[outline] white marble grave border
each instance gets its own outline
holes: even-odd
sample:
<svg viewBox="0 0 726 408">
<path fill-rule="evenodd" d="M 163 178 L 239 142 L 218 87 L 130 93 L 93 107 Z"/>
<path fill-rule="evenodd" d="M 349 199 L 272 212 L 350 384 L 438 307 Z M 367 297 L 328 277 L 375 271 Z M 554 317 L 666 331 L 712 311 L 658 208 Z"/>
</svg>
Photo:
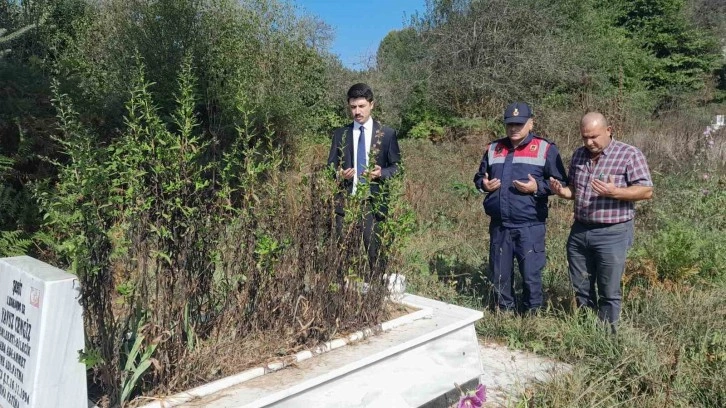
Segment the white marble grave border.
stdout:
<svg viewBox="0 0 726 408">
<path fill-rule="evenodd" d="M 201 398 L 261 376 L 278 371 L 289 366 L 316 356 L 362 340 L 375 335 L 380 334 L 421 319 L 429 319 L 433 317 L 433 309 L 429 307 L 423 307 L 419 304 L 402 299 L 394 302 L 417 309 L 416 311 L 382 323 L 370 328 L 357 331 L 347 336 L 334 339 L 310 350 L 302 351 L 292 355 L 275 360 L 263 366 L 250 369 L 243 372 L 214 381 L 181 393 L 166 397 L 161 397 L 157 400 L 139 407 L 140 408 L 171 408 L 185 403 L 197 398 Z"/>
</svg>

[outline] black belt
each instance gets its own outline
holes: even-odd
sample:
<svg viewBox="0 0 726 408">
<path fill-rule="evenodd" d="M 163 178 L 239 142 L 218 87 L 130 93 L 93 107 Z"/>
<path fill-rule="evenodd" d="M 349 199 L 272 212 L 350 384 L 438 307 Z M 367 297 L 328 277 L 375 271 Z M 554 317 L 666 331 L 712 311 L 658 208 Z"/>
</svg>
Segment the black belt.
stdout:
<svg viewBox="0 0 726 408">
<path fill-rule="evenodd" d="M 589 229 L 602 228 L 608 227 L 620 224 L 631 221 L 632 220 L 621 221 L 623 222 L 611 223 L 591 223 L 583 222 L 575 219 L 575 223 L 580 225 L 585 228 Z"/>
</svg>

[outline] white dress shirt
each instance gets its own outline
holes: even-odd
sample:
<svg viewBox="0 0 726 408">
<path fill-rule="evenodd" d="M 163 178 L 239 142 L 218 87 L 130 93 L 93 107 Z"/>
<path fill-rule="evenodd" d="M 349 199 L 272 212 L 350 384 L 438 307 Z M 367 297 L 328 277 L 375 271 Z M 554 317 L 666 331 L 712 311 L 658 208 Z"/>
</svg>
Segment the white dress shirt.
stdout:
<svg viewBox="0 0 726 408">
<path fill-rule="evenodd" d="M 353 163 L 354 169 L 357 162 L 358 148 L 358 142 L 360 134 L 360 126 L 364 127 L 365 131 L 366 159 L 366 166 L 368 166 L 368 161 L 369 157 L 373 131 L 373 120 L 370 116 L 367 121 L 362 125 L 354 121 L 353 132 L 353 151 L 354 155 L 353 159 Z M 358 182 L 358 172 L 356 168 L 354 177 L 354 181 L 353 188 L 352 192 L 355 193 Z"/>
</svg>

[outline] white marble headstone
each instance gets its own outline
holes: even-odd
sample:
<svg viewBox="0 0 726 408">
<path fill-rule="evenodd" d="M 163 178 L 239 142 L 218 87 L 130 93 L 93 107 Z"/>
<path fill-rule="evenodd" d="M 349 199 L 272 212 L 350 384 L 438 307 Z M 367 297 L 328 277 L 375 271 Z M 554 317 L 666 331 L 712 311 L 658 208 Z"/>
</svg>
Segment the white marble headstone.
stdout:
<svg viewBox="0 0 726 408">
<path fill-rule="evenodd" d="M 85 367 L 79 360 L 79 353 L 84 347 L 82 308 L 79 302 L 80 288 L 77 277 L 45 263 L 27 256 L 0 258 L 0 406 L 12 408 L 44 408 L 48 407 L 79 408 L 88 406 Z"/>
</svg>

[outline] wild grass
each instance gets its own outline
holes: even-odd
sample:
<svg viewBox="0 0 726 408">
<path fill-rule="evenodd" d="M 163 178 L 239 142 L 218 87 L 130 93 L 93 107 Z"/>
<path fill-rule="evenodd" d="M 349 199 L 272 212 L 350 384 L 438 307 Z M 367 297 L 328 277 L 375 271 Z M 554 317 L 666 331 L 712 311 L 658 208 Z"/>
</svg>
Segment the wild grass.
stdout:
<svg viewBox="0 0 726 408">
<path fill-rule="evenodd" d="M 700 140 L 707 121 L 692 112 L 673 118 L 664 118 L 638 127 L 627 123 L 621 140 L 635 144 L 645 152 L 653 171 L 656 195 L 652 201 L 637 204 L 636 242 L 630 253 L 624 281 L 624 306 L 619 334 L 611 336 L 593 314 L 573 311 L 564 245 L 572 222 L 572 203 L 551 198 L 546 247 L 548 263 L 543 275 L 547 309 L 544 314 L 526 318 L 495 313 L 489 309 L 489 285 L 487 280 L 488 220 L 481 207 L 482 197 L 470 187 L 482 153 L 486 136 L 470 136 L 454 142 L 405 141 L 402 145 L 408 164 L 406 177 L 407 197 L 416 211 L 417 228 L 403 252 L 406 261 L 404 269 L 412 290 L 425 295 L 482 309 L 485 317 L 476 325 L 480 338 L 549 356 L 573 365 L 573 372 L 555 377 L 553 381 L 532 386 L 511 406 L 564 407 L 709 407 L 726 406 L 726 275 L 726 210 L 726 177 L 722 165 L 726 133 L 716 133 L 714 146 L 707 150 Z M 549 132 L 567 160 L 580 140 L 571 136 L 560 141 Z"/>
</svg>

